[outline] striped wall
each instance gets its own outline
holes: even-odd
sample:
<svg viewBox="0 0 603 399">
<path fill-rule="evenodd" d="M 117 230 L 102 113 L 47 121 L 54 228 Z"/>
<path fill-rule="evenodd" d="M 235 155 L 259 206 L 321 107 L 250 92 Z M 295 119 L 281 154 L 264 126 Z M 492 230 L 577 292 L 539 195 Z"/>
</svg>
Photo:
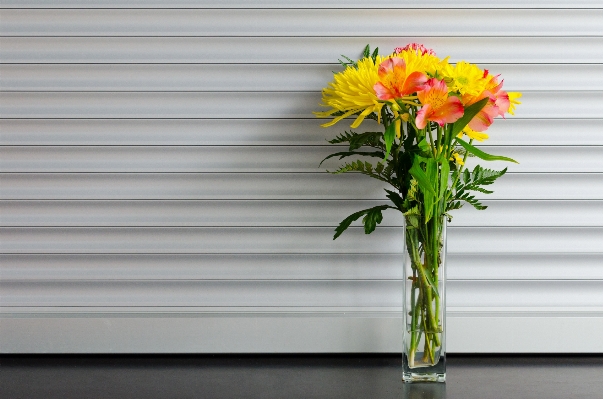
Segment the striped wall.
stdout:
<svg viewBox="0 0 603 399">
<path fill-rule="evenodd" d="M 334 149 L 324 141 L 345 129 L 345 124 L 322 130 L 312 114 L 341 54 L 356 58 L 367 42 L 385 52 L 414 40 L 455 61 L 465 59 L 504 76 L 506 89 L 525 93 L 514 118 L 499 121 L 489 130 L 488 150 L 518 159 L 485 202 L 490 208 L 482 212 L 466 208 L 457 212 L 449 230 L 448 345 L 449 352 L 603 352 L 603 311 L 603 23 L 603 7 L 599 1 L 457 1 L 431 0 L 402 5 L 395 1 L 313 0 L 142 1 L 3 0 L 0 13 L 0 351 L 5 353 L 364 352 L 401 351 L 402 249 L 401 217 L 391 213 L 370 237 L 358 226 L 332 242 L 333 229 L 347 214 L 385 201 L 381 184 L 358 175 L 332 176 L 317 164 Z"/>
</svg>

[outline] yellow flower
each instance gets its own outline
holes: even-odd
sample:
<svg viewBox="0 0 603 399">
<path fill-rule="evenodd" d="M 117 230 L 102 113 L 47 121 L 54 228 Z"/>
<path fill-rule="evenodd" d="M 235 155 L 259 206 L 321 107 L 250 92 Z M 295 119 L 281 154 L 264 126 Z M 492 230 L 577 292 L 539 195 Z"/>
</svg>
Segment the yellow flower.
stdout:
<svg viewBox="0 0 603 399">
<path fill-rule="evenodd" d="M 366 116 L 374 112 L 380 117 L 380 112 L 385 103 L 379 101 L 373 87 L 379 81 L 378 68 L 384 57 L 377 56 L 375 62 L 369 56 L 357 62 L 357 68 L 353 67 L 348 67 L 342 72 L 335 74 L 334 81 L 330 82 L 327 88 L 322 89 L 322 98 L 323 104 L 320 105 L 332 108 L 327 111 L 313 113 L 320 118 L 327 118 L 338 112 L 343 112 L 343 114 L 335 117 L 332 121 L 326 123 L 320 126 L 328 127 L 349 116 L 360 112 L 360 114 L 350 127 L 355 128 L 359 126 Z"/>
<path fill-rule="evenodd" d="M 522 96 L 522 93 L 516 92 L 508 92 L 508 93 L 510 104 L 509 110 L 507 112 L 511 114 L 512 115 L 514 115 L 515 105 L 520 104 L 522 103 L 516 100 Z"/>
<path fill-rule="evenodd" d="M 451 158 L 449 159 L 454 161 L 459 165 L 464 165 L 463 159 L 457 152 L 453 153 Z"/>
<path fill-rule="evenodd" d="M 453 67 L 449 65 L 444 71 L 447 83 L 451 91 L 457 91 L 462 95 L 477 96 L 483 92 L 489 80 L 484 79 L 484 71 L 479 68 L 475 64 L 471 64 L 464 61 L 460 61 Z"/>
<path fill-rule="evenodd" d="M 476 131 L 471 128 L 467 125 L 457 137 L 462 138 L 463 134 L 467 135 L 470 139 L 474 139 L 480 141 L 484 141 L 484 140 L 489 138 L 488 134 L 481 132 Z"/>
<path fill-rule="evenodd" d="M 426 73 L 434 76 L 436 71 L 445 69 L 448 64 L 447 59 L 441 60 L 436 56 L 428 52 L 424 53 L 418 50 L 409 49 L 407 50 L 403 50 L 398 53 L 393 54 L 393 57 L 402 58 L 405 62 L 407 75 L 417 72 Z"/>
</svg>

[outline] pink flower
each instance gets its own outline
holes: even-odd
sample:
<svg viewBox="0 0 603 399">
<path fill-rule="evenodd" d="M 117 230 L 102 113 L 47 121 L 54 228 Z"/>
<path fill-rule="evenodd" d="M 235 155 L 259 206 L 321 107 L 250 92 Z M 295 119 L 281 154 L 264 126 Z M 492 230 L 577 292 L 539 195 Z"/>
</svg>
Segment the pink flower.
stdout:
<svg viewBox="0 0 603 399">
<path fill-rule="evenodd" d="M 499 116 L 499 109 L 496 105 L 494 100 L 491 96 L 487 103 L 473 118 L 468 124 L 470 128 L 478 132 L 482 132 L 488 129 L 488 128 L 493 122 L 494 117 Z"/>
<path fill-rule="evenodd" d="M 427 125 L 427 121 L 432 121 L 438 123 L 441 127 L 446 123 L 452 123 L 458 120 L 464 114 L 464 108 L 460 100 L 455 96 L 448 97 L 448 89 L 444 80 L 439 80 L 432 78 L 427 81 L 425 88 L 417 93 L 418 98 L 423 106 L 416 116 L 416 124 L 417 128 L 422 129 Z"/>
<path fill-rule="evenodd" d="M 403 58 L 394 57 L 384 60 L 380 65 L 378 70 L 379 80 L 373 87 L 378 99 L 383 100 L 389 100 L 402 97 L 413 93 L 422 89 L 427 80 L 427 76 L 421 72 L 417 71 L 407 75 L 406 70 L 406 64 Z"/>
<path fill-rule="evenodd" d="M 415 51 L 415 52 L 420 51 L 422 55 L 428 54 L 431 55 L 436 56 L 435 52 L 431 49 L 426 48 L 424 45 L 416 43 L 411 43 L 403 47 L 398 47 L 394 49 L 394 53 L 398 54 L 404 51 L 410 50 Z"/>
</svg>

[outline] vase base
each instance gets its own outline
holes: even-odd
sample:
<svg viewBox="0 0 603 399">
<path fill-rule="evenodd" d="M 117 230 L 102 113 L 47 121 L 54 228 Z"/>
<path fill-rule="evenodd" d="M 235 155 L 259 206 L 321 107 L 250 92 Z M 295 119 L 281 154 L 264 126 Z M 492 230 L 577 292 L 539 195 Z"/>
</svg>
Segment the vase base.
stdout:
<svg viewBox="0 0 603 399">
<path fill-rule="evenodd" d="M 446 373 L 423 373 L 403 372 L 402 378 L 403 382 L 407 383 L 420 382 L 442 382 L 442 383 L 446 381 Z"/>
</svg>

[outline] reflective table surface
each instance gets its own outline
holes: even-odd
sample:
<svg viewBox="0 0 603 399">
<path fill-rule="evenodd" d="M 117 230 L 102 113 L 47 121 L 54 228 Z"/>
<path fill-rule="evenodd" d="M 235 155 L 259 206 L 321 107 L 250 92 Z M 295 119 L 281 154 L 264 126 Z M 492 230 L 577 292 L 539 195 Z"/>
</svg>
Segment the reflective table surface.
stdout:
<svg viewBox="0 0 603 399">
<path fill-rule="evenodd" d="M 66 355 L 0 355 L 0 398 L 14 399 L 57 398 L 68 399 L 153 398 L 347 398 L 480 399 L 582 398 L 603 399 L 603 355 L 452 355 L 448 357 L 447 380 L 445 384 L 404 384 L 401 380 L 401 355 Z"/>
</svg>

